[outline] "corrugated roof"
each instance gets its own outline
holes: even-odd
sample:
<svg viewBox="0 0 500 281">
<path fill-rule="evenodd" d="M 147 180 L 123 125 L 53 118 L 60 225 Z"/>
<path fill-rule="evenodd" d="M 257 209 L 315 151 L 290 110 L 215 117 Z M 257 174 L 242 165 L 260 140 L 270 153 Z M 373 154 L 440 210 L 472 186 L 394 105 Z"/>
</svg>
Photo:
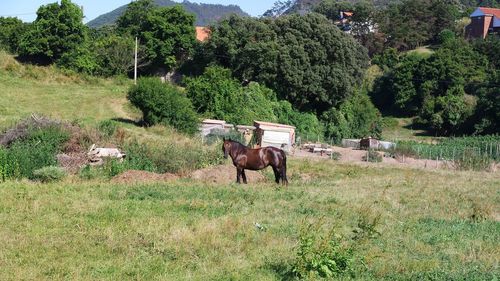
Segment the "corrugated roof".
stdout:
<svg viewBox="0 0 500 281">
<path fill-rule="evenodd" d="M 293 126 L 282 124 L 268 122 L 258 121 L 254 121 L 254 125 L 255 123 L 256 127 L 258 127 L 264 126 L 269 127 L 288 128 L 286 129 L 295 129 L 295 127 Z"/>
</svg>

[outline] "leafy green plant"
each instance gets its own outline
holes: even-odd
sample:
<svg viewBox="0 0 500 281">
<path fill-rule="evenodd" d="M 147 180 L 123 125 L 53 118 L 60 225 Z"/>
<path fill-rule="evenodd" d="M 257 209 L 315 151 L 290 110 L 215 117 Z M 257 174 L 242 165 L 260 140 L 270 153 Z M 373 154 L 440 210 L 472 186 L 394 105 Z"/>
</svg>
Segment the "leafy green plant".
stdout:
<svg viewBox="0 0 500 281">
<path fill-rule="evenodd" d="M 91 165 L 87 165 L 81 169 L 80 170 L 78 174 L 79 177 L 84 180 L 91 180 L 100 177 L 101 175 L 98 168 L 90 166 Z"/>
<path fill-rule="evenodd" d="M 69 138 L 69 133 L 60 126 L 50 126 L 50 127 L 30 129 L 25 137 L 12 142 L 9 147 L 0 149 L 0 164 L 3 176 L 6 180 L 8 178 L 17 179 L 23 177 L 33 179 L 33 171 L 48 166 L 53 166 L 57 165 L 56 155 L 62 148 L 63 143 Z"/>
<path fill-rule="evenodd" d="M 371 207 L 366 207 L 359 210 L 358 215 L 357 224 L 357 228 L 353 230 L 354 234 L 354 240 L 359 240 L 368 238 L 372 238 L 380 235 L 380 232 L 375 228 L 380 224 L 381 214 L 373 211 Z"/>
<path fill-rule="evenodd" d="M 36 180 L 40 181 L 44 183 L 59 181 L 63 179 L 66 175 L 66 171 L 63 168 L 54 166 L 48 166 L 33 171 L 33 179 Z"/>
<path fill-rule="evenodd" d="M 352 249 L 346 244 L 344 238 L 333 230 L 324 235 L 322 229 L 322 222 L 307 225 L 301 228 L 299 239 L 299 244 L 296 255 L 296 260 L 292 268 L 292 272 L 299 278 L 304 278 L 308 277 L 313 278 L 317 277 L 332 278 L 351 271 L 354 258 Z"/>
<path fill-rule="evenodd" d="M 131 103 L 142 111 L 143 115 L 143 120 L 149 125 L 162 124 L 171 126 L 184 133 L 193 134 L 198 131 L 198 118 L 189 99 L 177 88 L 174 85 L 162 83 L 159 78 L 140 78 L 137 85 L 130 88 L 127 97 Z"/>
<path fill-rule="evenodd" d="M 118 127 L 117 123 L 115 121 L 111 120 L 105 120 L 98 123 L 97 128 L 104 136 L 108 137 L 112 137 L 116 131 Z"/>
</svg>

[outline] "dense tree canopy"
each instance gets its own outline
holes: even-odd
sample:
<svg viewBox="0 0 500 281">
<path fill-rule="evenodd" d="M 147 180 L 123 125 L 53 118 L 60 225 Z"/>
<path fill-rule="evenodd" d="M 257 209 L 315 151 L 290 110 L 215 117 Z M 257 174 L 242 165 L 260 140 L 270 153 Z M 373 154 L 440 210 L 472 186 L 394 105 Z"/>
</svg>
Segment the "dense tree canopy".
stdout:
<svg viewBox="0 0 500 281">
<path fill-rule="evenodd" d="M 54 3 L 42 6 L 38 10 L 36 19 L 21 39 L 19 52 L 21 56 L 26 56 L 36 61 L 47 63 L 51 63 L 56 61 L 62 57 L 65 53 L 76 50 L 85 40 L 86 28 L 83 23 L 83 12 L 77 5 L 68 0 L 62 0 L 61 3 Z"/>
<path fill-rule="evenodd" d="M 382 10 L 377 19 L 381 32 L 385 34 L 388 41 L 389 46 L 394 47 L 400 50 L 408 50 L 435 41 L 439 33 L 446 28 L 452 28 L 459 15 L 458 5 L 452 1 L 442 0 L 421 0 L 417 1 L 409 0 L 405 0 L 391 4 L 387 9 Z"/>
<path fill-rule="evenodd" d="M 140 0 L 131 3 L 127 8 L 126 12 L 118 19 L 117 26 L 118 30 L 123 34 L 129 35 L 133 37 L 139 37 L 140 43 L 144 47 L 146 59 L 148 60 L 152 71 L 161 68 L 169 71 L 180 65 L 192 52 L 194 47 L 195 42 L 194 15 L 188 13 L 179 5 L 171 7 L 156 7 L 151 0 Z"/>
<path fill-rule="evenodd" d="M 222 21 L 212 27 L 212 35 L 208 45 L 209 50 L 214 61 L 233 70 L 235 75 L 241 80 L 257 81 L 275 90 L 279 98 L 288 100 L 297 108 L 301 110 L 310 110 L 321 112 L 340 103 L 351 94 L 362 79 L 365 70 L 368 64 L 368 57 L 365 49 L 361 46 L 351 37 L 341 31 L 322 15 L 312 13 L 304 16 L 294 15 L 281 17 L 274 20 L 233 17 Z"/>
<path fill-rule="evenodd" d="M 12 53 L 17 53 L 19 49 L 19 45 L 20 43 L 21 37 L 27 29 L 29 25 L 16 18 L 8 17 L 0 17 L 0 47 Z"/>
<path fill-rule="evenodd" d="M 424 56 L 413 53 L 394 57 L 393 51 L 386 51 L 374 61 L 390 69 L 377 81 L 378 85 L 372 93 L 372 97 L 378 107 L 387 112 L 397 113 L 407 116 L 419 115 L 419 121 L 440 134 L 447 135 L 467 131 L 466 125 L 474 110 L 475 99 L 472 95 L 478 96 L 478 85 L 484 85 L 488 80 L 488 73 L 493 70 L 489 67 L 487 57 L 475 51 L 471 45 L 461 39 L 448 38 L 432 55 Z M 481 92 L 483 96 L 489 95 L 491 87 L 486 87 Z"/>
<path fill-rule="evenodd" d="M 275 93 L 270 89 L 255 82 L 251 82 L 247 85 L 243 86 L 233 77 L 230 70 L 219 67 L 208 67 L 205 71 L 203 75 L 193 78 L 187 78 L 185 82 L 187 95 L 192 101 L 194 106 L 198 113 L 207 118 L 221 119 L 234 124 L 241 124 L 252 125 L 255 120 L 274 122 L 279 122 L 296 126 L 301 135 L 323 135 L 322 127 L 318 119 L 314 114 L 308 113 L 302 113 L 294 110 L 289 102 L 285 101 L 278 101 Z"/>
</svg>

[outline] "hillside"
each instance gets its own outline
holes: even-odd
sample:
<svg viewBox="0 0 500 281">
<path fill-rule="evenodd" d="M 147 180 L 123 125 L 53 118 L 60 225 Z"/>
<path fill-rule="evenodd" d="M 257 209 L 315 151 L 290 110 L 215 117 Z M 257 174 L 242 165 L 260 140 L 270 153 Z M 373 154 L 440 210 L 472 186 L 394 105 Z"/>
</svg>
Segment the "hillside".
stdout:
<svg viewBox="0 0 500 281">
<path fill-rule="evenodd" d="M 301 14 L 311 11 L 315 5 L 316 6 L 324 0 L 294 0 L 292 1 L 278 1 L 273 8 L 269 10 L 264 13 L 265 16 L 278 16 L 282 14 L 300 13 Z M 471 8 L 480 6 L 487 7 L 498 7 L 500 4 L 497 0 L 458 0 L 457 2 L 461 4 L 463 9 Z M 388 5 L 392 3 L 400 2 L 400 0 L 374 0 L 373 2 L 376 7 L 383 7 Z M 359 2 L 362 0 L 345 0 L 340 2 Z"/>
<path fill-rule="evenodd" d="M 196 25 L 201 26 L 207 26 L 211 21 L 216 21 L 225 16 L 231 14 L 237 14 L 243 16 L 250 16 L 242 10 L 239 6 L 235 5 L 202 4 L 194 3 L 187 1 L 180 3 L 169 0 L 155 0 L 155 3 L 159 6 L 165 7 L 179 5 L 183 6 L 187 11 L 196 15 Z M 113 24 L 119 16 L 123 14 L 128 5 L 124 5 L 108 13 L 101 15 L 87 23 L 88 26 L 92 28 L 97 28 L 106 25 Z"/>
</svg>

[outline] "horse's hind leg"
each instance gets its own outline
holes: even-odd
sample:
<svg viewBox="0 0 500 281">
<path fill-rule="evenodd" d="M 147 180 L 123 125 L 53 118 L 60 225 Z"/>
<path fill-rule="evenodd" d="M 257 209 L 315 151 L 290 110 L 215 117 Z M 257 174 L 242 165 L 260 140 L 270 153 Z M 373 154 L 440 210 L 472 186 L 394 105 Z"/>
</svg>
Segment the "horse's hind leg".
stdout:
<svg viewBox="0 0 500 281">
<path fill-rule="evenodd" d="M 245 171 L 246 170 L 242 169 L 241 175 L 243 179 L 243 183 L 246 184 L 247 184 L 247 178 L 245 172 Z"/>
<path fill-rule="evenodd" d="M 242 169 L 238 168 L 237 169 L 237 178 L 236 182 L 239 184 L 241 183 L 240 181 L 240 177 L 242 173 Z"/>
<path fill-rule="evenodd" d="M 288 185 L 288 182 L 286 174 L 286 164 L 284 164 L 283 166 L 282 164 L 281 170 L 281 174 L 282 184 L 286 186 Z"/>
<path fill-rule="evenodd" d="M 275 176 L 275 182 L 279 184 L 280 180 L 280 174 L 277 168 L 278 167 L 272 166 L 273 171 Z"/>
</svg>

